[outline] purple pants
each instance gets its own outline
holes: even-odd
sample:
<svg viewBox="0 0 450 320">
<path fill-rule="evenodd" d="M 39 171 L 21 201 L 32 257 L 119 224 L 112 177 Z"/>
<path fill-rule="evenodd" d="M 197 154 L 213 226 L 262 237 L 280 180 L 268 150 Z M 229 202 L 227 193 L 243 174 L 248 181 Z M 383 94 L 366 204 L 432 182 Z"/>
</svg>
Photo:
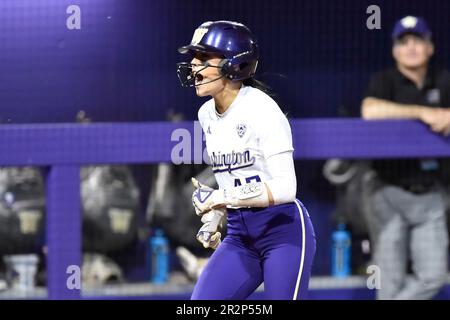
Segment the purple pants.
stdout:
<svg viewBox="0 0 450 320">
<path fill-rule="evenodd" d="M 260 209 L 254 208 L 248 209 L 228 210 L 228 234 L 209 260 L 198 281 L 191 296 L 192 300 L 221 300 L 228 299 L 239 300 L 248 298 L 264 281 L 265 298 L 273 300 L 278 299 L 288 300 L 305 299 L 316 247 L 315 234 L 307 210 L 299 200 L 294 202 Z"/>
</svg>

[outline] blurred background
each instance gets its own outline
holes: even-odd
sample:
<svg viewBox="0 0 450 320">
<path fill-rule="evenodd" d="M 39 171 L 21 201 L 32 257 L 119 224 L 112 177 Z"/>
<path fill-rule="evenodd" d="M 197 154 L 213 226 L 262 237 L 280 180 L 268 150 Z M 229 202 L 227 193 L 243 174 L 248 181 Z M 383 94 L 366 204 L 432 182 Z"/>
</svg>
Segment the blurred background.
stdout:
<svg viewBox="0 0 450 320">
<path fill-rule="evenodd" d="M 83 124 L 121 122 L 136 123 L 196 121 L 198 107 L 205 101 L 196 97 L 194 90 L 181 88 L 176 73 L 176 63 L 185 59 L 176 52 L 178 47 L 189 42 L 196 27 L 207 20 L 231 20 L 245 23 L 256 35 L 262 48 L 257 77 L 273 88 L 283 111 L 292 119 L 360 117 L 360 105 L 371 74 L 392 64 L 390 35 L 395 21 L 406 15 L 424 16 L 432 31 L 436 51 L 432 64 L 447 68 L 450 61 L 450 2 L 445 0 L 415 1 L 367 1 L 345 0 L 283 1 L 251 0 L 243 1 L 83 0 L 0 0 L 0 125 L 74 123 Z M 195 242 L 195 235 L 200 225 L 190 207 L 190 176 L 211 177 L 206 165 L 173 165 L 166 163 L 141 163 L 118 165 L 84 165 L 80 175 L 80 203 L 82 211 L 83 295 L 94 297 L 187 298 L 199 269 L 211 253 Z M 370 265 L 372 256 L 370 236 L 361 213 L 342 202 L 347 186 L 339 188 L 322 173 L 327 160 L 297 160 L 298 197 L 308 206 L 318 239 L 311 289 L 336 289 L 361 290 L 353 298 L 373 298 L 373 293 L 365 290 L 366 267 Z M 17 256 L 32 260 L 37 257 L 36 290 L 23 297 L 45 297 L 47 293 L 45 181 L 49 167 L 8 167 L 0 170 L 0 191 L 3 203 L 0 207 L 0 250 L 3 285 L 2 298 L 22 297 L 15 289 L 10 260 Z M 333 282 L 332 263 L 333 233 L 343 221 L 351 237 L 350 273 L 339 282 Z M 381 10 L 381 29 L 369 30 L 366 26 L 368 5 L 378 5 Z M 66 11 L 71 4 L 81 9 L 81 30 L 69 30 L 65 22 L 71 14 Z M 167 280 L 165 274 L 166 266 L 155 265 L 155 255 L 167 256 Z M 156 268 L 163 268 L 161 278 L 153 278 Z M 357 162 L 359 170 L 365 171 L 364 163 Z M 173 200 L 167 204 L 161 204 L 161 198 Z M 156 245 L 163 253 L 153 251 Z M 318 294 L 312 297 L 327 298 Z"/>
</svg>

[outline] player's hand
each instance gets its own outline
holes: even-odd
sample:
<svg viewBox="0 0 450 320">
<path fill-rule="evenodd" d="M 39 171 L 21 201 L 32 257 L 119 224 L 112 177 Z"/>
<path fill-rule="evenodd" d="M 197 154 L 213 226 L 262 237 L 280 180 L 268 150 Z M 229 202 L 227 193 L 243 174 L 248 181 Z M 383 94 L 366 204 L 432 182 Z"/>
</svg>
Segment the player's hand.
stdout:
<svg viewBox="0 0 450 320">
<path fill-rule="evenodd" d="M 203 244 L 204 248 L 209 248 L 216 249 L 221 242 L 221 234 L 219 230 L 222 226 L 223 219 L 226 215 L 226 208 L 221 208 L 219 209 L 214 209 L 203 215 L 201 220 L 203 225 L 198 232 L 196 237 L 199 242 Z"/>
<path fill-rule="evenodd" d="M 201 215 L 206 213 L 210 211 L 211 209 L 222 208 L 226 206 L 225 198 L 223 190 L 217 190 L 210 187 L 201 183 L 197 180 L 195 178 L 191 178 L 191 180 L 195 188 L 196 188 L 192 196 L 192 202 L 195 209 L 197 215 Z"/>
</svg>

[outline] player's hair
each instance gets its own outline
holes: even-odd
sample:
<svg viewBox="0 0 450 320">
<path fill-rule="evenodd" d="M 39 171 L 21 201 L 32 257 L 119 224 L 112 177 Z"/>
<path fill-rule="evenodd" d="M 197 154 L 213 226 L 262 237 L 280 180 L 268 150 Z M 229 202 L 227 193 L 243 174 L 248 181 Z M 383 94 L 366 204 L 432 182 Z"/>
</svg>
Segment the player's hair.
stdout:
<svg viewBox="0 0 450 320">
<path fill-rule="evenodd" d="M 271 97 L 279 106 L 283 111 L 283 105 L 284 106 L 285 105 L 279 95 L 269 86 L 265 83 L 254 78 L 249 78 L 242 81 L 242 83 L 246 86 L 250 86 L 258 89 L 262 91 Z M 283 112 L 288 119 L 290 118 L 290 114 L 287 114 L 289 113 L 284 111 Z M 281 76 L 283 75 L 278 75 Z"/>
<path fill-rule="evenodd" d="M 249 78 L 242 81 L 242 83 L 246 86 L 250 86 L 258 89 L 262 91 L 272 97 L 276 96 L 275 95 L 275 94 L 271 87 L 264 83 L 264 82 L 257 80 L 254 78 Z"/>
</svg>

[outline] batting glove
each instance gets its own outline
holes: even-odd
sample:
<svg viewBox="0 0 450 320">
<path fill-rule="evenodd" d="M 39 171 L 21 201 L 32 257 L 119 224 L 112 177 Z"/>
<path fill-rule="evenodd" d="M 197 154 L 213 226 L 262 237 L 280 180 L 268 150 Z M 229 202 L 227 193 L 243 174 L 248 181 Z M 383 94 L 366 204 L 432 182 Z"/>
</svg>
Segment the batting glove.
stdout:
<svg viewBox="0 0 450 320">
<path fill-rule="evenodd" d="M 201 183 L 197 180 L 195 178 L 191 178 L 193 184 L 196 189 L 193 193 L 192 197 L 192 201 L 195 211 L 197 215 L 201 215 L 213 209 L 225 207 L 226 203 L 224 194 L 224 190 L 217 190 L 210 187 Z"/>
<path fill-rule="evenodd" d="M 203 215 L 201 220 L 203 225 L 198 232 L 196 237 L 199 242 L 203 244 L 204 248 L 211 248 L 215 250 L 221 242 L 221 234 L 219 230 L 222 226 L 223 219 L 226 215 L 226 208 L 221 208 L 219 209 L 214 209 Z"/>
</svg>

